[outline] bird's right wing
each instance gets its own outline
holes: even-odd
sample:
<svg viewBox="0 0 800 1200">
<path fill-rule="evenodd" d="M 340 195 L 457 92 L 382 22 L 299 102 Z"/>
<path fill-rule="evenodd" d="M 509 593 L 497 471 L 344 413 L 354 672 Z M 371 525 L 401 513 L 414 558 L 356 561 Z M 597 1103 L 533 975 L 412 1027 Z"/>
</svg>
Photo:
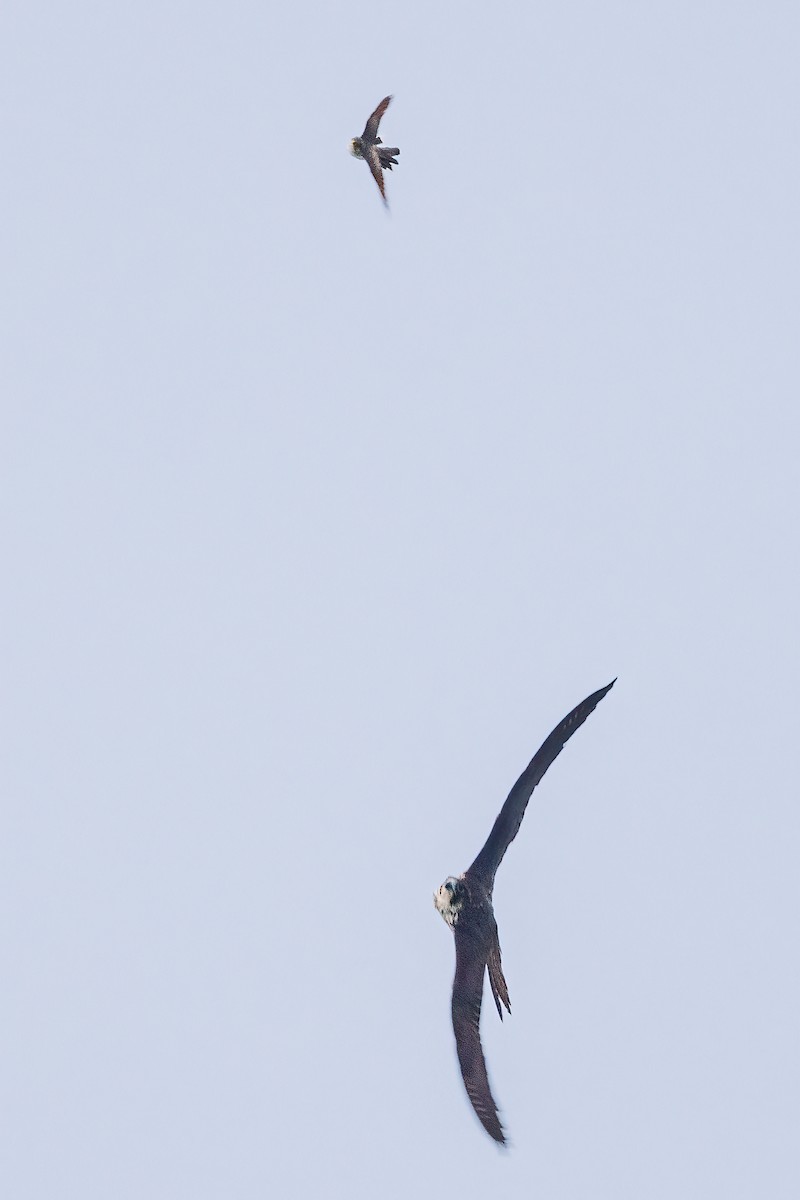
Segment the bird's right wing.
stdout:
<svg viewBox="0 0 800 1200">
<path fill-rule="evenodd" d="M 486 957 L 486 949 L 468 931 L 467 927 L 455 924 L 456 966 L 452 996 L 452 1019 L 460 1068 L 467 1093 L 474 1109 L 485 1130 L 497 1142 L 505 1144 L 504 1132 L 498 1117 L 498 1110 L 490 1089 L 480 1037 L 480 1018 Z"/>
<path fill-rule="evenodd" d="M 548 737 L 517 781 L 509 794 L 485 844 L 466 874 L 482 876 L 490 888 L 496 872 L 508 847 L 517 834 L 532 792 L 575 731 L 581 726 L 614 684 L 615 680 L 608 685 L 592 694 L 569 713 Z"/>
<path fill-rule="evenodd" d="M 374 141 L 376 137 L 380 121 L 391 101 L 392 97 L 390 94 L 381 101 L 369 118 L 366 124 L 361 138 L 366 141 Z"/>
</svg>

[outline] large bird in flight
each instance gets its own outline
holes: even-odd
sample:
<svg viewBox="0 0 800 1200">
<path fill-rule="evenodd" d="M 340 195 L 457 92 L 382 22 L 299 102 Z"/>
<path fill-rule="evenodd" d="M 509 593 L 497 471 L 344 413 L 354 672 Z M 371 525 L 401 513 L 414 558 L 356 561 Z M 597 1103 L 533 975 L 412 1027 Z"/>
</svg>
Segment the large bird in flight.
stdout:
<svg viewBox="0 0 800 1200">
<path fill-rule="evenodd" d="M 455 934 L 456 966 L 452 992 L 452 1018 L 459 1064 L 468 1096 L 483 1127 L 498 1143 L 505 1144 L 505 1135 L 489 1085 L 479 1030 L 484 978 L 487 969 L 492 993 L 499 1016 L 503 1016 L 501 1003 L 510 1014 L 509 992 L 502 970 L 499 937 L 492 902 L 495 875 L 508 847 L 517 834 L 531 794 L 566 743 L 613 686 L 614 681 L 591 695 L 569 713 L 547 738 L 510 792 L 484 846 L 471 866 L 459 878 L 449 877 L 434 894 L 435 906 Z"/>
<path fill-rule="evenodd" d="M 391 170 L 394 165 L 398 165 L 396 156 L 400 153 L 399 148 L 391 148 L 383 146 L 381 138 L 377 136 L 380 121 L 391 101 L 391 94 L 383 99 L 368 119 L 361 137 L 353 137 L 350 142 L 350 152 L 354 157 L 364 159 L 367 163 L 380 191 L 384 204 L 388 207 L 383 176 L 383 170 Z"/>
</svg>

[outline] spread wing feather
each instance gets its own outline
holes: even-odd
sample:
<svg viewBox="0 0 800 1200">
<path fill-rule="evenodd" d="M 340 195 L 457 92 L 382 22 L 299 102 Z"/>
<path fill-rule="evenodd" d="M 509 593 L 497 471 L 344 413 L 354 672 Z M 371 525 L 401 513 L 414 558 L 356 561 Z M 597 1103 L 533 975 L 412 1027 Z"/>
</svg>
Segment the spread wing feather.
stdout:
<svg viewBox="0 0 800 1200">
<path fill-rule="evenodd" d="M 484 846 L 466 874 L 483 877 L 490 890 L 496 872 L 508 847 L 517 834 L 532 792 L 575 731 L 581 726 L 614 684 L 615 680 L 608 685 L 592 694 L 569 713 L 547 738 L 511 790 Z"/>
<path fill-rule="evenodd" d="M 489 946 L 484 946 L 467 925 L 462 926 L 457 924 L 455 928 L 456 966 L 452 996 L 452 1019 L 460 1068 L 468 1096 L 477 1115 L 486 1131 L 499 1143 L 505 1144 L 505 1136 L 498 1115 L 498 1110 L 490 1089 L 479 1029 L 483 989 L 483 981 Z"/>
<path fill-rule="evenodd" d="M 365 141 L 375 141 L 380 121 L 391 101 L 392 97 L 390 94 L 382 100 L 368 119 L 361 138 Z"/>
<path fill-rule="evenodd" d="M 370 146 L 366 148 L 366 158 L 371 172 L 379 188 L 384 203 L 388 208 L 388 202 L 386 198 L 385 189 L 382 170 L 378 152 L 375 146 Z"/>
</svg>

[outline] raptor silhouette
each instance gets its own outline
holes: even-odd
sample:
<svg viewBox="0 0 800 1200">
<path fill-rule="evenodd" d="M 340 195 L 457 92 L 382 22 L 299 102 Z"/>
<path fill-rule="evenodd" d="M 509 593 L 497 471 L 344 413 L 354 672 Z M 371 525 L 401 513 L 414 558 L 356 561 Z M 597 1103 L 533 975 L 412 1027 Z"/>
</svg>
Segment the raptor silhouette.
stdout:
<svg viewBox="0 0 800 1200">
<path fill-rule="evenodd" d="M 569 739 L 588 717 L 614 684 L 615 680 L 588 697 L 565 717 L 544 742 L 511 790 L 482 849 L 470 867 L 459 877 L 450 876 L 434 894 L 434 904 L 455 935 L 456 965 L 452 991 L 452 1018 L 459 1064 L 468 1096 L 483 1127 L 495 1141 L 505 1145 L 506 1139 L 489 1083 L 479 1030 L 484 978 L 486 970 L 499 1017 L 503 1017 L 501 1003 L 510 1014 L 509 992 L 502 970 L 499 937 L 492 902 L 495 875 L 508 847 L 517 834 L 532 792 Z"/>
<path fill-rule="evenodd" d="M 397 163 L 397 156 L 400 152 L 399 147 L 391 148 L 383 146 L 381 138 L 377 136 L 380 121 L 392 99 L 391 95 L 383 99 L 368 119 L 361 137 L 353 137 L 350 142 L 350 151 L 353 156 L 366 161 L 377 184 L 385 205 L 388 207 L 384 184 L 383 171 L 392 169 Z"/>
</svg>

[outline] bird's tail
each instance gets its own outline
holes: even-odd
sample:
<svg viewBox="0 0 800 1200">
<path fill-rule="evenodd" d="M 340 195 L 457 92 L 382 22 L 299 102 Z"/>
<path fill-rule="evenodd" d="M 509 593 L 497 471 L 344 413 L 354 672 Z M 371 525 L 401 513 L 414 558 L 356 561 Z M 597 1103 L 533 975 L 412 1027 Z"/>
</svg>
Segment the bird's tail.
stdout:
<svg viewBox="0 0 800 1200">
<path fill-rule="evenodd" d="M 381 168 L 391 170 L 393 165 L 398 165 L 396 156 L 400 153 L 399 148 L 392 148 L 381 146 L 378 147 L 378 152 Z"/>
<path fill-rule="evenodd" d="M 510 1001 L 507 984 L 502 971 L 499 938 L 495 929 L 494 939 L 489 952 L 487 963 L 489 977 L 492 993 L 501 1021 L 503 1017 L 501 1006 L 501 1001 L 509 1013 L 511 1013 Z"/>
</svg>

